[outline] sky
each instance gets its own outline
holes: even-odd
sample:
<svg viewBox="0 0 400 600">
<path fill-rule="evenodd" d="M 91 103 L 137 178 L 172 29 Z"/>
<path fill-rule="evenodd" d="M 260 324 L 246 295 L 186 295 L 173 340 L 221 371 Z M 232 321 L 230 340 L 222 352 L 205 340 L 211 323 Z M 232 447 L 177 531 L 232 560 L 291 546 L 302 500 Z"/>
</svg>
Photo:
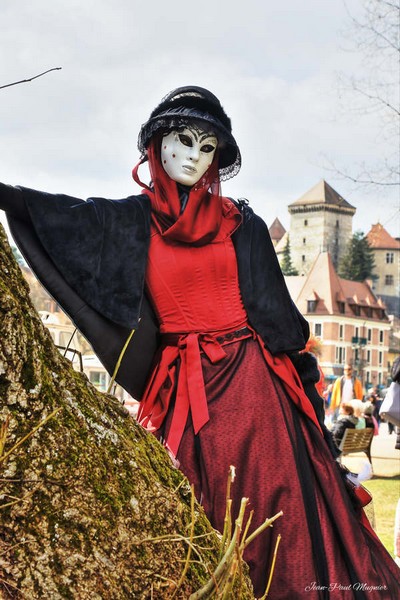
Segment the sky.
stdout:
<svg viewBox="0 0 400 600">
<path fill-rule="evenodd" d="M 0 180 L 5 183 L 85 198 L 92 196 L 120 198 L 140 192 L 130 172 L 138 160 L 137 135 L 141 125 L 166 93 L 180 85 L 198 85 L 208 88 L 219 97 L 232 122 L 234 135 L 242 152 L 242 172 L 222 186 L 223 195 L 248 198 L 253 209 L 270 225 L 277 216 L 287 229 L 291 223 L 287 207 L 323 178 L 357 209 L 352 228 L 366 233 L 378 220 L 394 236 L 399 236 L 399 186 L 376 188 L 357 185 L 337 173 L 337 169 L 356 176 L 364 165 L 374 165 L 397 150 L 398 137 L 389 137 L 382 126 L 382 114 L 360 104 L 355 92 L 342 82 L 348 77 L 371 77 L 371 64 L 354 44 L 355 37 L 350 15 L 362 17 L 362 0 L 245 0 L 205 0 L 194 2 L 150 0 L 34 0 L 0 0 L 0 86 L 31 77 L 54 67 L 63 67 L 32 81 L 0 90 Z M 382 75 L 375 63 L 373 77 Z"/>
</svg>

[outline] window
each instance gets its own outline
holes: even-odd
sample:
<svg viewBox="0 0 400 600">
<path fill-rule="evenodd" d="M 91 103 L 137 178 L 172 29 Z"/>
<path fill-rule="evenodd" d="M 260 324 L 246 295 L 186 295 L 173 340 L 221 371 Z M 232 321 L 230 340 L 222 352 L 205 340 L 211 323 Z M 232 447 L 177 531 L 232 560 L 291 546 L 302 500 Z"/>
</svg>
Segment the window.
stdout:
<svg viewBox="0 0 400 600">
<path fill-rule="evenodd" d="M 382 344 L 383 344 L 384 340 L 384 332 L 385 331 L 381 330 L 379 332 L 379 343 Z"/>
<path fill-rule="evenodd" d="M 352 310 L 354 315 L 356 316 L 360 316 L 361 312 L 361 307 L 358 305 L 351 305 Z"/>
<path fill-rule="evenodd" d="M 371 342 L 372 338 L 372 329 L 369 328 L 367 331 L 367 338 L 368 342 Z"/>
<path fill-rule="evenodd" d="M 344 328 L 343 324 L 340 324 L 339 327 L 339 340 L 341 340 L 341 342 L 344 338 Z"/>
<path fill-rule="evenodd" d="M 381 351 L 379 351 L 378 356 L 378 365 L 381 367 L 383 364 L 383 352 Z"/>
<path fill-rule="evenodd" d="M 317 300 L 307 300 L 307 312 L 310 313 L 314 313 L 316 310 L 317 304 Z"/>
<path fill-rule="evenodd" d="M 302 255 L 302 261 L 304 264 L 305 260 L 305 255 Z"/>
<path fill-rule="evenodd" d="M 359 327 L 355 327 L 354 331 L 354 335 L 357 339 L 359 336 Z"/>
<path fill-rule="evenodd" d="M 345 349 L 344 347 L 336 346 L 336 363 L 341 364 L 345 363 L 346 359 L 345 354 Z"/>
<path fill-rule="evenodd" d="M 320 337 L 322 336 L 322 324 L 320 323 L 315 323 L 314 328 L 314 335 Z"/>
<path fill-rule="evenodd" d="M 339 220 L 336 220 L 336 228 L 339 228 Z"/>
<path fill-rule="evenodd" d="M 371 361 L 371 351 L 369 350 L 367 350 L 366 361 L 368 365 Z"/>
<path fill-rule="evenodd" d="M 385 275 L 385 285 L 390 285 L 391 287 L 394 283 L 394 280 L 393 275 Z"/>
<path fill-rule="evenodd" d="M 394 261 L 394 253 L 392 252 L 387 252 L 386 255 L 386 263 L 389 264 L 393 263 Z"/>
<path fill-rule="evenodd" d="M 306 245 L 306 238 L 303 238 L 303 245 Z"/>
<path fill-rule="evenodd" d="M 378 384 L 381 385 L 382 383 L 382 373 L 379 373 L 378 376 Z"/>
<path fill-rule="evenodd" d="M 369 383 L 371 381 L 370 376 L 370 372 L 368 371 L 366 371 L 366 382 Z"/>
<path fill-rule="evenodd" d="M 306 220 L 308 219 L 304 220 L 304 226 L 307 226 L 308 224 L 308 220 Z"/>
<path fill-rule="evenodd" d="M 338 305 L 338 310 L 340 314 L 344 314 L 345 312 L 345 303 L 343 302 L 338 301 L 337 303 Z"/>
</svg>

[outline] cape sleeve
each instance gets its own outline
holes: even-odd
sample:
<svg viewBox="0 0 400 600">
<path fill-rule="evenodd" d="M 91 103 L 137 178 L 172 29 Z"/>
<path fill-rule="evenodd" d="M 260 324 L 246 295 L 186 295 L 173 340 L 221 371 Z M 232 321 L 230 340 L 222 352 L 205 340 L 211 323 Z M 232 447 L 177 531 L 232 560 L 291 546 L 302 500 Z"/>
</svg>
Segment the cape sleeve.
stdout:
<svg viewBox="0 0 400 600">
<path fill-rule="evenodd" d="M 140 400 L 158 343 L 158 329 L 155 317 L 150 305 L 143 294 L 144 275 L 149 241 L 150 207 L 146 197 L 133 196 L 122 200 L 108 200 L 100 198 L 93 198 L 86 201 L 69 196 L 49 194 L 25 188 L 19 188 L 28 212 L 7 215 L 12 235 L 19 248 L 38 278 L 50 294 L 60 305 L 91 344 L 95 352 L 109 373 L 113 372 L 121 351 L 132 329 L 136 331 L 126 351 L 116 379 L 133 397 Z"/>
<path fill-rule="evenodd" d="M 35 231 L 46 252 L 67 282 L 85 302 L 105 317 L 118 324 L 131 329 L 137 327 L 143 290 L 150 229 L 150 212 L 146 208 L 147 196 L 133 196 L 119 200 L 110 200 L 102 198 L 90 198 L 86 201 L 66 195 L 50 194 L 26 188 L 19 187 L 28 210 Z"/>
</svg>

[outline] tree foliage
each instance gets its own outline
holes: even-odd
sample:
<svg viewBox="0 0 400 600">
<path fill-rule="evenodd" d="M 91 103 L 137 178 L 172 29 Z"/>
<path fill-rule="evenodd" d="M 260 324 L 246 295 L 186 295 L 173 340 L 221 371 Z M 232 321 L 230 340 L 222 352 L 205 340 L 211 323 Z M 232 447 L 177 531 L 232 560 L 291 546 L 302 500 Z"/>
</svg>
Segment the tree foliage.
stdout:
<svg viewBox="0 0 400 600">
<path fill-rule="evenodd" d="M 347 247 L 345 254 L 340 262 L 338 272 L 340 277 L 354 281 L 363 281 L 369 278 L 374 278 L 373 273 L 375 266 L 373 251 L 368 242 L 367 238 L 362 231 L 356 231 L 353 235 Z"/>
<path fill-rule="evenodd" d="M 281 265 L 282 272 L 286 276 L 298 275 L 297 269 L 293 266 L 291 256 L 290 244 L 289 235 L 287 238 L 286 244 L 283 251 L 283 257 Z"/>
</svg>

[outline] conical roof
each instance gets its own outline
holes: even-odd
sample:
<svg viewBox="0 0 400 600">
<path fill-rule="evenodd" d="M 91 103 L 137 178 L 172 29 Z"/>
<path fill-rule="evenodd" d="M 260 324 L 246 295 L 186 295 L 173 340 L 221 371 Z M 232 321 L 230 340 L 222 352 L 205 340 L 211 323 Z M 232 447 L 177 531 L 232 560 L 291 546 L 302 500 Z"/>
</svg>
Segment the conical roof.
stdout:
<svg viewBox="0 0 400 600">
<path fill-rule="evenodd" d="M 289 213 L 291 207 L 319 205 L 329 205 L 354 211 L 353 214 L 355 213 L 356 209 L 331 187 L 325 180 L 321 179 L 318 183 L 297 200 L 289 205 Z"/>
<path fill-rule="evenodd" d="M 272 241 L 276 243 L 280 241 L 286 232 L 286 230 L 281 223 L 278 218 L 275 218 L 275 219 L 272 224 L 269 228 L 269 233 L 272 240 Z"/>
</svg>

